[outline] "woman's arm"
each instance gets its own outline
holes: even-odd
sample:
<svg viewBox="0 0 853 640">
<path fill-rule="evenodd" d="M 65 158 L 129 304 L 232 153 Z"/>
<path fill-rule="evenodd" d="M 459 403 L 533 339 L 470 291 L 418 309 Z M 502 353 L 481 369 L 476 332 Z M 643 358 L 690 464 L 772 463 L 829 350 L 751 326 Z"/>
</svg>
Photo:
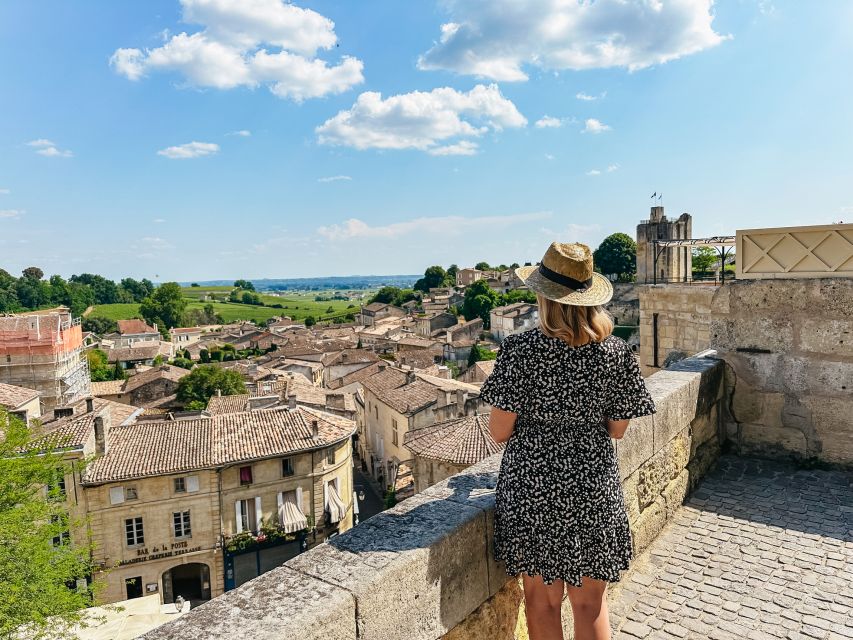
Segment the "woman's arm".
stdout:
<svg viewBox="0 0 853 640">
<path fill-rule="evenodd" d="M 630 421 L 629 419 L 617 420 L 612 420 L 608 418 L 607 421 L 607 429 L 611 437 L 615 439 L 620 439 L 624 436 Z"/>
<path fill-rule="evenodd" d="M 512 434 L 517 417 L 517 414 L 492 407 L 490 415 L 489 428 L 492 438 L 498 443 L 506 442 Z"/>
</svg>

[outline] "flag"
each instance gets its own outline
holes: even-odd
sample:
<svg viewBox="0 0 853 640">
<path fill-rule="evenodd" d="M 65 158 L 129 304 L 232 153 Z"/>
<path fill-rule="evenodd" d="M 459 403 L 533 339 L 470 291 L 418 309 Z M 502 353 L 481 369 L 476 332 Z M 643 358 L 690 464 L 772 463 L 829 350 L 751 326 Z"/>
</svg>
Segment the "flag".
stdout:
<svg viewBox="0 0 853 640">
<path fill-rule="evenodd" d="M 662 200 L 662 193 L 658 196 L 658 200 Z"/>
<path fill-rule="evenodd" d="M 653 199 L 657 196 L 657 192 L 656 192 L 652 194 L 651 198 Z"/>
</svg>

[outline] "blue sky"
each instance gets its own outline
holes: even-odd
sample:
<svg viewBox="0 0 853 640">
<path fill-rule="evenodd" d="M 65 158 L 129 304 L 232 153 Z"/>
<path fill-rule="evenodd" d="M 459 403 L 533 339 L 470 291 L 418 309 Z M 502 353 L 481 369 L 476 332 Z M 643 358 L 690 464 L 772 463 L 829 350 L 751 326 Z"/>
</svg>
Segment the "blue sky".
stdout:
<svg viewBox="0 0 853 640">
<path fill-rule="evenodd" d="M 431 264 L 538 260 L 551 239 L 597 243 L 614 230 L 633 234 L 637 221 L 647 216 L 651 192 L 662 192 L 668 214 L 693 213 L 695 235 L 730 233 L 739 228 L 827 223 L 853 218 L 853 73 L 853 3 L 846 0 L 803 2 L 775 0 L 642 0 L 575 3 L 565 0 L 300 0 L 148 0 L 140 2 L 18 0 L 0 3 L 0 267 L 14 273 L 32 264 L 66 276 L 83 271 L 166 280 L 418 273 Z"/>
</svg>

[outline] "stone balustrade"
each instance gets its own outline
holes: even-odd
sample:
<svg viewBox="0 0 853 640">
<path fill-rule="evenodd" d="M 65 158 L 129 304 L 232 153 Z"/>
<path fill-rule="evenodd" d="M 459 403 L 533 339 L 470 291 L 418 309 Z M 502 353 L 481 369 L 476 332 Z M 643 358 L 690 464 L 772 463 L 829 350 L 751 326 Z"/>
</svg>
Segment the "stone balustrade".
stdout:
<svg viewBox="0 0 853 640">
<path fill-rule="evenodd" d="M 143 636 L 147 640 L 203 640 L 245 638 L 256 640 L 363 640 L 508 639 L 525 636 L 519 584 L 492 557 L 494 490 L 501 458 L 498 454 L 438 484 L 246 584 Z M 723 393 L 722 363 L 712 359 L 690 358 L 647 379 L 659 413 L 633 422 L 623 439 L 615 442 L 637 552 L 651 542 L 690 489 L 718 456 L 720 439 L 720 404 Z"/>
</svg>

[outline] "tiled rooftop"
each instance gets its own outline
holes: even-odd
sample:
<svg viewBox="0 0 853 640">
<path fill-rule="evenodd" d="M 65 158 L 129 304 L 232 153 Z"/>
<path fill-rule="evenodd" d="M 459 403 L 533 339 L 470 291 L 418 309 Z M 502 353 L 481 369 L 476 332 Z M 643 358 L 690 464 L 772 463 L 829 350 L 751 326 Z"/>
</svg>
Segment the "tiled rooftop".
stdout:
<svg viewBox="0 0 853 640">
<path fill-rule="evenodd" d="M 493 454 L 503 450 L 504 446 L 495 442 L 491 436 L 488 427 L 489 419 L 488 415 L 474 415 L 456 418 L 411 431 L 405 434 L 404 445 L 415 455 L 459 465 L 474 464 Z"/>
<path fill-rule="evenodd" d="M 15 409 L 39 396 L 39 392 L 28 388 L 2 383 L 0 383 L 0 406 L 9 409 Z"/>
</svg>

